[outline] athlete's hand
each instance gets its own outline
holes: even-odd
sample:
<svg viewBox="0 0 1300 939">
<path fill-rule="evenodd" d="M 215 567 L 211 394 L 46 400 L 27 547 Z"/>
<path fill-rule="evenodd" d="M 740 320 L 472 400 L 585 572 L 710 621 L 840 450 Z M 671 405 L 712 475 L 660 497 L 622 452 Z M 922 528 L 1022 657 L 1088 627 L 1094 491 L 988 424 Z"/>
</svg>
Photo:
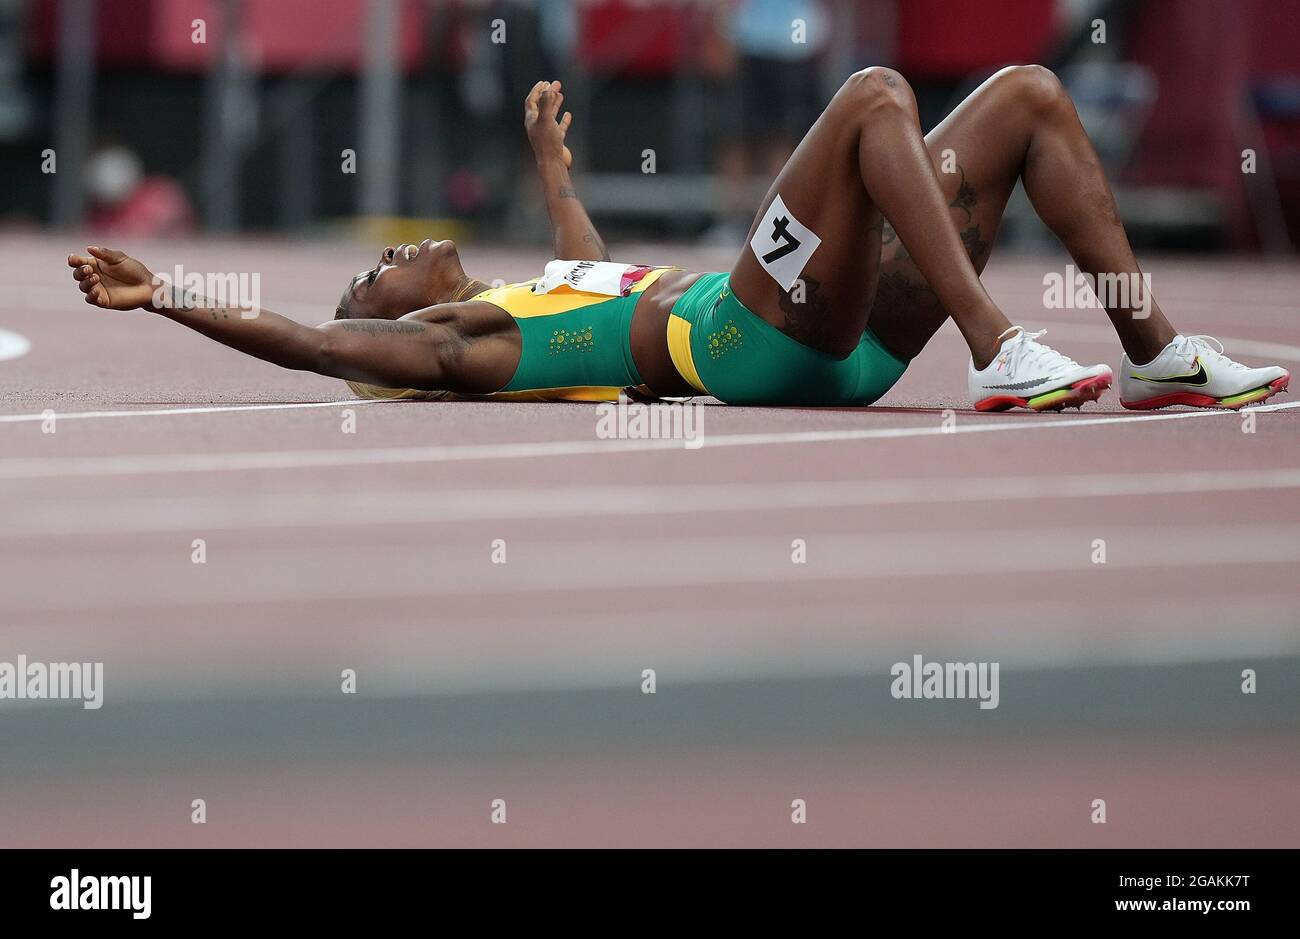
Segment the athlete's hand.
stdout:
<svg viewBox="0 0 1300 939">
<path fill-rule="evenodd" d="M 156 284 L 154 276 L 142 263 L 119 250 L 90 246 L 88 256 L 68 255 L 68 264 L 87 303 L 104 309 L 127 310 L 151 307 Z"/>
<path fill-rule="evenodd" d="M 564 98 L 560 82 L 538 81 L 525 100 L 524 124 L 531 145 L 539 163 L 548 160 L 558 160 L 568 169 L 572 164 L 572 155 L 565 143 L 565 138 L 572 121 L 572 112 L 564 112 L 563 117 L 558 118 Z"/>
</svg>

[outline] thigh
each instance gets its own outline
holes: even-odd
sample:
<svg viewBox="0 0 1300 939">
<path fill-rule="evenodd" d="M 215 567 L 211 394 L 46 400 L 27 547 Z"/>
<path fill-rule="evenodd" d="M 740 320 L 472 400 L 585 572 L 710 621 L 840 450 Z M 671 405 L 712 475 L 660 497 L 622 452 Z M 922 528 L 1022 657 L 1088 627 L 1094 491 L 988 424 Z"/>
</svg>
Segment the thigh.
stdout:
<svg viewBox="0 0 1300 939">
<path fill-rule="evenodd" d="M 988 261 L 1008 199 L 1020 176 L 1032 130 L 1009 92 L 1008 73 L 1000 73 L 984 83 L 924 138 L 950 206 L 950 214 L 977 272 L 982 272 Z M 949 316 L 890 227 L 885 222 L 882 239 L 882 253 L 878 286 L 868 321 L 869 328 L 893 354 L 908 360 L 916 356 Z"/>
<path fill-rule="evenodd" d="M 838 356 L 847 356 L 856 346 L 864 330 L 880 259 L 881 217 L 862 184 L 856 153 L 861 123 L 849 97 L 840 92 L 821 115 L 788 160 L 764 198 L 731 276 L 731 290 L 748 309 L 807 347 Z"/>
</svg>

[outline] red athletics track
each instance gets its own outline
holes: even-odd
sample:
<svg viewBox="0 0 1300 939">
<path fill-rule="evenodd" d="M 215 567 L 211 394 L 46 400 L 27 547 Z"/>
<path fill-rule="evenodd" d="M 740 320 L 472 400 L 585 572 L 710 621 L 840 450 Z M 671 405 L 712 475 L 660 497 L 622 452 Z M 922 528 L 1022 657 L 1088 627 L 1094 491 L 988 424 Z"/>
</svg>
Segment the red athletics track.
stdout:
<svg viewBox="0 0 1300 939">
<path fill-rule="evenodd" d="M 1113 392 L 1080 413 L 978 415 L 964 407 L 964 349 L 947 329 L 878 408 L 831 411 L 709 408 L 703 449 L 597 440 L 591 405 L 353 403 L 337 381 L 274 369 L 143 314 L 96 313 L 81 303 L 63 261 L 81 242 L 38 235 L 0 238 L 0 248 L 25 285 L 6 295 L 0 327 L 30 339 L 31 352 L 0 364 L 0 659 L 104 661 L 105 707 L 0 702 L 0 844 L 190 845 L 791 844 L 836 845 L 1295 845 L 1300 819 L 1293 787 L 1300 770 L 1300 413 L 1284 395 L 1257 411 L 1249 434 L 1240 415 L 1187 411 L 1123 413 Z M 1155 294 L 1183 331 L 1216 334 L 1240 360 L 1300 366 L 1299 268 L 1242 261 L 1151 260 Z M 260 272 L 264 305 L 307 322 L 329 318 L 347 274 L 374 260 L 357 246 L 247 242 L 122 245 L 156 268 Z M 1041 278 L 1066 260 L 995 258 L 985 278 L 1003 308 L 1078 360 L 1117 363 L 1119 348 L 1099 311 L 1044 311 Z M 1000 662 L 1000 704 L 894 701 L 889 668 L 917 653 L 929 660 Z M 526 278 L 545 255 L 467 246 L 462 258 L 481 277 Z M 615 252 L 630 259 L 718 270 L 728 257 L 660 246 Z M 339 694 L 341 669 L 357 669 L 359 695 Z M 191 799 L 207 799 L 209 824 L 189 824 Z M 507 800 L 508 825 L 487 823 L 493 798 Z M 789 824 L 792 799 L 808 801 L 808 825 Z M 1259 693 L 1240 694 L 1242 668 L 1257 670 Z M 1107 825 L 1088 822 L 1095 798 L 1108 801 Z M 656 669 L 657 694 L 639 693 L 645 668 Z M 206 540 L 207 564 L 190 563 L 194 538 Z M 506 541 L 507 564 L 491 564 L 492 540 Z M 941 433 L 942 408 L 955 408 L 955 433 Z M 807 563 L 791 563 L 793 539 L 806 542 Z M 356 434 L 342 433 L 343 408 L 355 410 Z M 1091 563 L 1096 539 L 1106 541 L 1106 564 Z M 32 416 L 58 414 L 52 435 Z"/>
</svg>

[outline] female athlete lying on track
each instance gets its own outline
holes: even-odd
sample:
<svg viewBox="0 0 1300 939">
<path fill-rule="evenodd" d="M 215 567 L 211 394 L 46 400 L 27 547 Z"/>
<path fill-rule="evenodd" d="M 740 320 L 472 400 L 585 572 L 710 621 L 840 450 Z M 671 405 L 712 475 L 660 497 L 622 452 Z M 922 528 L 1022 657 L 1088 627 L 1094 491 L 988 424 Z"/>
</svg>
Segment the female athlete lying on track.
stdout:
<svg viewBox="0 0 1300 939">
<path fill-rule="evenodd" d="M 102 247 L 68 259 L 87 302 L 107 309 L 147 308 L 243 352 L 283 366 L 346 379 L 363 395 L 400 396 L 422 391 L 485 395 L 525 392 L 534 397 L 578 397 L 626 387 L 661 396 L 711 394 L 733 405 L 868 405 L 884 394 L 950 315 L 969 345 L 968 391 L 977 409 L 1077 407 L 1100 396 L 1113 380 L 1107 365 L 1081 366 L 1006 319 L 980 283 L 1008 196 L 1021 180 L 1036 210 L 1086 274 L 1141 276 L 1106 181 L 1068 95 L 1051 72 L 1036 66 L 1006 68 L 990 78 L 923 140 L 912 91 L 899 73 L 882 67 L 857 72 L 843 85 L 782 170 L 762 203 L 747 245 L 730 273 L 704 273 L 612 263 L 573 188 L 560 83 L 538 82 L 525 101 L 525 117 L 554 231 L 554 260 L 538 280 L 493 289 L 463 272 L 454 244 L 448 241 L 387 247 L 374 268 L 353 277 L 332 321 L 312 329 L 264 310 L 254 316 L 165 290 L 139 261 Z M 1288 386 L 1289 374 L 1280 367 L 1248 368 L 1227 358 L 1209 337 L 1178 335 L 1151 297 L 1106 308 L 1125 352 L 1120 368 L 1120 403 L 1134 409 L 1178 404 L 1234 408 L 1264 399 Z"/>
</svg>

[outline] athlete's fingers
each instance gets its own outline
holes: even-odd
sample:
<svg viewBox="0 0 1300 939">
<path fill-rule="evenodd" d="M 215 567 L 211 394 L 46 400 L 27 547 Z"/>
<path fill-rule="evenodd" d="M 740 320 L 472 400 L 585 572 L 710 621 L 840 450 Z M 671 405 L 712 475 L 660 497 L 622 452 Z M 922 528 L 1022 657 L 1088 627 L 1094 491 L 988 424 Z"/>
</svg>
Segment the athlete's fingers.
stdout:
<svg viewBox="0 0 1300 939">
<path fill-rule="evenodd" d="M 107 289 L 101 284 L 96 276 L 87 293 L 87 301 L 98 306 L 109 306 L 109 301 Z"/>
<path fill-rule="evenodd" d="M 557 106 L 556 96 L 551 90 L 548 83 L 547 87 L 542 90 L 540 97 L 540 108 L 542 117 L 553 120 L 556 114 Z"/>
<path fill-rule="evenodd" d="M 124 252 L 120 250 L 105 248 L 98 246 L 88 246 L 87 251 L 96 258 L 110 264 L 114 264 L 123 260 L 126 256 Z"/>
<path fill-rule="evenodd" d="M 90 276 L 94 272 L 87 264 L 73 269 L 73 279 L 79 282 Z"/>
<path fill-rule="evenodd" d="M 535 84 L 526 97 L 525 104 L 525 113 L 529 116 L 536 115 L 538 108 L 538 100 L 544 83 L 540 81 Z"/>
<path fill-rule="evenodd" d="M 88 293 L 98 286 L 100 282 L 98 276 L 92 274 L 79 281 L 78 288 L 84 293 Z"/>
<path fill-rule="evenodd" d="M 75 268 L 88 265 L 93 268 L 97 262 L 93 257 L 70 254 L 68 257 L 68 263 L 71 268 Z"/>
<path fill-rule="evenodd" d="M 566 133 L 572 122 L 572 112 L 566 112 L 560 122 L 560 128 L 562 133 Z"/>
</svg>

